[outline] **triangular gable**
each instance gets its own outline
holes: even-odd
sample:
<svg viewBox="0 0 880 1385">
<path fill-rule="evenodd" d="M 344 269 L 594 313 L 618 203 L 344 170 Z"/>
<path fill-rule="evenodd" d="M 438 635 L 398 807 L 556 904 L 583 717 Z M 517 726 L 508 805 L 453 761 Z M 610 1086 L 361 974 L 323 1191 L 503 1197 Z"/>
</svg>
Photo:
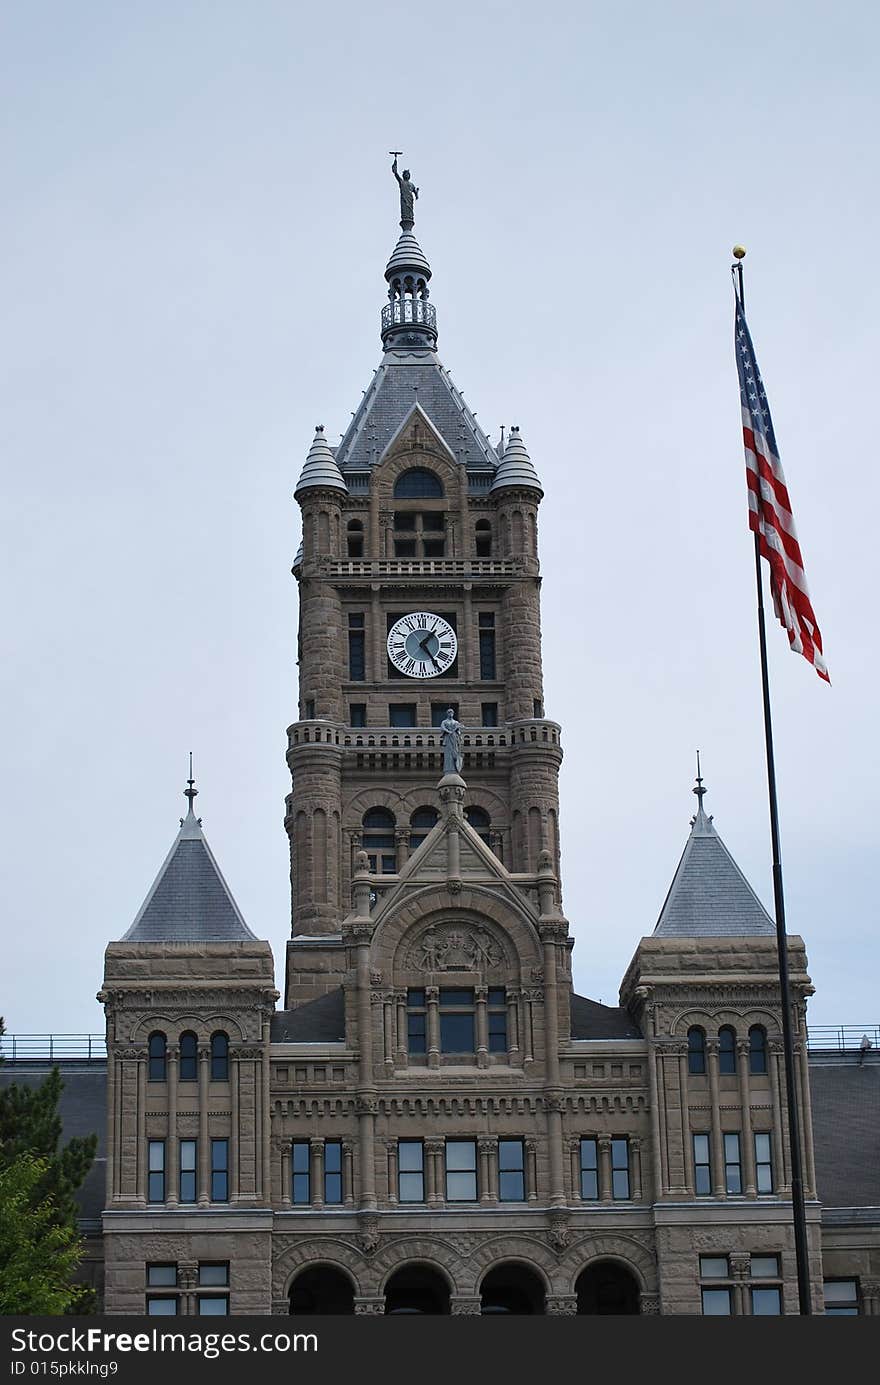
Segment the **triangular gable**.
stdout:
<svg viewBox="0 0 880 1385">
<path fill-rule="evenodd" d="M 415 402 L 393 433 L 379 458 L 379 464 L 398 447 L 402 445 L 409 431 L 416 432 L 416 421 L 421 422 L 442 452 L 453 462 L 457 460 L 452 450 L 446 442 L 420 403 Z"/>
</svg>

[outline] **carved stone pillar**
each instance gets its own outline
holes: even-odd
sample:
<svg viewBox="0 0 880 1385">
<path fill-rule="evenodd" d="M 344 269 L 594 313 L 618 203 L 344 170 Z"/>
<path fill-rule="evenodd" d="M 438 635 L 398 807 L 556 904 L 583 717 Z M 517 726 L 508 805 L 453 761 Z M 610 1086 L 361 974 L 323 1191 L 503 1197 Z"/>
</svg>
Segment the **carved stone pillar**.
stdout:
<svg viewBox="0 0 880 1385">
<path fill-rule="evenodd" d="M 428 1066 L 433 1069 L 439 1068 L 440 1064 L 439 1002 L 439 987 L 432 986 L 426 988 Z"/>
<path fill-rule="evenodd" d="M 568 1140 L 571 1186 L 570 1195 L 572 1202 L 581 1202 L 580 1157 L 580 1138 Z"/>
<path fill-rule="evenodd" d="M 803 1148 L 803 1169 L 806 1197 L 816 1197 L 816 1184 L 814 1150 L 811 1110 L 808 1053 L 806 1043 L 801 1039 L 795 1045 L 795 1059 L 799 1076 L 799 1088 L 800 1108 Z"/>
<path fill-rule="evenodd" d="M 527 1187 L 527 1201 L 536 1203 L 539 1199 L 537 1168 L 537 1153 L 538 1143 L 536 1139 L 532 1138 L 525 1140 Z"/>
<path fill-rule="evenodd" d="M 289 1138 L 285 1137 L 280 1140 L 281 1152 L 281 1201 L 282 1207 L 287 1208 L 291 1207 L 292 1197 L 291 1152 L 291 1142 Z"/>
<path fill-rule="evenodd" d="M 367 919 L 363 919 L 351 930 L 356 947 L 357 1017 L 359 1056 L 357 1111 L 359 1131 L 360 1197 L 359 1205 L 362 1210 L 374 1210 L 376 1206 L 375 1179 L 375 1120 L 377 1109 L 374 1085 L 370 963 L 371 925 Z M 361 871 L 361 885 L 366 884 Z M 364 903 L 362 898 L 358 901 L 362 908 Z"/>
<path fill-rule="evenodd" d="M 343 1166 L 344 1176 L 343 1180 L 344 1186 L 344 1204 L 350 1207 L 354 1205 L 355 1201 L 353 1164 L 353 1144 L 349 1141 L 344 1141 L 342 1145 Z"/>
<path fill-rule="evenodd" d="M 442 1203 L 445 1199 L 445 1188 L 442 1173 L 441 1162 L 444 1150 L 444 1144 L 441 1140 L 425 1141 L 424 1147 L 426 1190 L 426 1200 L 429 1205 L 436 1205 Z"/>
<path fill-rule="evenodd" d="M 395 834 L 396 855 L 398 872 L 400 872 L 407 861 L 409 856 L 409 846 L 410 834 L 407 829 L 396 829 Z"/>
<path fill-rule="evenodd" d="M 863 1310 L 866 1316 L 880 1316 L 880 1278 L 862 1277 L 859 1285 L 861 1293 Z"/>
<path fill-rule="evenodd" d="M 717 1039 L 708 1039 L 706 1043 L 710 1093 L 711 1149 L 713 1195 L 717 1197 L 726 1197 L 726 1182 L 724 1173 L 723 1146 L 720 1117 L 719 1092 L 719 1043 Z"/>
<path fill-rule="evenodd" d="M 202 1045 L 198 1050 L 199 1067 L 198 1090 L 199 1115 L 198 1158 L 198 1205 L 207 1206 L 210 1202 L 210 1174 L 208 1122 L 208 1092 L 210 1048 Z"/>
<path fill-rule="evenodd" d="M 547 1294 L 546 1299 L 546 1315 L 561 1315 L 569 1316 L 577 1314 L 577 1294 Z"/>
<path fill-rule="evenodd" d="M 737 1040 L 737 1066 L 742 1125 L 742 1153 L 745 1195 L 752 1198 L 756 1197 L 756 1182 L 754 1148 L 751 1117 L 751 1100 L 749 1072 L 750 1041 L 744 1038 Z"/>
<path fill-rule="evenodd" d="M 599 1161 L 600 1202 L 610 1202 L 612 1198 L 611 1140 L 610 1135 L 602 1134 L 597 1138 Z"/>
<path fill-rule="evenodd" d="M 497 1162 L 498 1144 L 497 1139 L 487 1138 L 478 1141 L 478 1145 L 480 1164 L 480 1182 L 479 1201 L 483 1204 L 494 1204 L 498 1199 L 498 1183 Z"/>
<path fill-rule="evenodd" d="M 519 1026 L 519 1009 L 520 999 L 519 992 L 513 989 L 507 989 L 507 1043 L 508 1061 L 512 1064 L 518 1063 L 520 1051 Z"/>
<path fill-rule="evenodd" d="M 486 1069 L 489 1065 L 488 1046 L 488 1022 L 487 1007 L 488 987 L 484 985 L 475 986 L 476 1015 L 477 1067 Z"/>
<path fill-rule="evenodd" d="M 683 1171 L 683 1190 L 686 1196 L 694 1196 L 695 1191 L 692 1144 L 690 1126 L 688 1079 L 688 1058 L 686 1042 L 678 1047 L 680 1111 Z"/>
<path fill-rule="evenodd" d="M 178 1286 L 181 1291 L 179 1305 L 182 1311 L 182 1315 L 189 1316 L 195 1315 L 197 1310 L 197 1298 L 196 1291 L 198 1279 L 198 1266 L 196 1261 L 178 1261 Z"/>
<path fill-rule="evenodd" d="M 643 1188 L 641 1158 L 641 1141 L 639 1137 L 631 1137 L 629 1143 L 631 1158 L 632 1190 L 633 1201 L 641 1201 L 643 1197 Z M 693 1187 L 693 1177 L 691 1173 L 691 1187 Z"/>
<path fill-rule="evenodd" d="M 167 1050 L 168 1133 L 166 1151 L 166 1206 L 177 1207 L 179 1200 L 179 1167 L 177 1129 L 179 1050 L 178 1044 L 169 1044 Z"/>
<path fill-rule="evenodd" d="M 310 1142 L 310 1165 L 312 1198 L 311 1203 L 314 1208 L 319 1209 L 323 1208 L 324 1202 L 323 1194 L 324 1190 L 324 1143 L 322 1139 L 312 1138 Z"/>
<path fill-rule="evenodd" d="M 732 1252 L 729 1257 L 731 1274 L 734 1281 L 733 1295 L 734 1301 L 734 1313 L 738 1315 L 745 1315 L 749 1313 L 748 1284 L 751 1258 L 749 1252 Z"/>
<path fill-rule="evenodd" d="M 387 1166 L 388 1200 L 391 1205 L 396 1205 L 398 1201 L 398 1147 L 396 1139 L 385 1140 Z"/>
<path fill-rule="evenodd" d="M 239 1060 L 236 1052 L 232 1050 L 229 1055 L 230 1067 L 231 1131 L 229 1150 L 229 1193 L 231 1202 L 238 1202 L 240 1195 L 240 1121 L 239 1114 L 240 1092 L 240 1079 Z M 289 1178 L 285 1185 L 282 1160 L 282 1203 L 286 1187 L 288 1204 L 290 1191 Z"/>
<path fill-rule="evenodd" d="M 270 1138 L 271 1130 L 270 1107 L 271 1103 L 270 1060 L 270 1037 L 271 1009 L 263 1008 L 261 1026 L 262 1048 L 258 1070 L 260 1078 L 260 1120 L 258 1132 L 262 1201 L 268 1205 L 271 1201 L 271 1161 Z"/>
<path fill-rule="evenodd" d="M 137 1199 L 141 1206 L 146 1206 L 147 1190 L 146 1098 L 147 1057 L 145 1052 L 137 1058 Z M 112 1167 L 115 1163 L 113 1153 L 118 1136 L 115 1127 L 108 1143 L 108 1201 L 113 1201 L 113 1178 L 119 1174 Z M 112 1079 L 108 1086 L 111 1105 L 114 1094 L 117 1059 L 113 1058 L 110 1065 Z M 119 1117 L 121 1124 L 122 1112 Z"/>
<path fill-rule="evenodd" d="M 771 1102 L 773 1121 L 773 1131 L 771 1143 L 771 1149 L 773 1164 L 774 1188 L 779 1196 L 790 1192 L 789 1178 L 784 1152 L 786 1148 L 784 1126 L 787 1130 L 787 1117 L 783 1116 L 782 1110 L 779 1073 L 779 1056 L 782 1052 L 782 1042 L 777 1040 L 769 1040 L 768 1045 L 768 1065 L 770 1076 Z"/>
</svg>

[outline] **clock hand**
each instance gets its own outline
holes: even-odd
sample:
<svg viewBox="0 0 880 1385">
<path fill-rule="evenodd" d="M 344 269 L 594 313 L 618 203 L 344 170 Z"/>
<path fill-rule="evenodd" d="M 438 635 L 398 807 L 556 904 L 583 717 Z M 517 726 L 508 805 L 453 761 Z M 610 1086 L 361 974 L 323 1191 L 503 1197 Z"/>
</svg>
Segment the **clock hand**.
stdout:
<svg viewBox="0 0 880 1385">
<path fill-rule="evenodd" d="M 435 658 L 431 653 L 428 647 L 431 637 L 432 632 L 429 632 L 424 639 L 419 642 L 419 647 L 425 650 L 431 662 L 436 669 L 440 672 L 440 667 Z"/>
</svg>

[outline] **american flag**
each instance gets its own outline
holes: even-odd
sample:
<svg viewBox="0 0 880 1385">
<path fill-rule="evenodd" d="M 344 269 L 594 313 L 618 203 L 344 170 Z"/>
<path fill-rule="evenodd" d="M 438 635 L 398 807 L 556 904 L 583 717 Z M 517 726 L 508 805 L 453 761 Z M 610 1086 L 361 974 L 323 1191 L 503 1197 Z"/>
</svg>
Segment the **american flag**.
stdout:
<svg viewBox="0 0 880 1385">
<path fill-rule="evenodd" d="M 822 640 L 810 600 L 788 492 L 782 468 L 767 399 L 742 306 L 737 298 L 735 322 L 736 359 L 740 386 L 747 479 L 750 529 L 758 534 L 760 553 L 769 563 L 771 591 L 777 616 L 786 629 L 792 650 L 803 655 L 815 668 L 820 677 L 830 682 L 822 650 Z"/>
</svg>

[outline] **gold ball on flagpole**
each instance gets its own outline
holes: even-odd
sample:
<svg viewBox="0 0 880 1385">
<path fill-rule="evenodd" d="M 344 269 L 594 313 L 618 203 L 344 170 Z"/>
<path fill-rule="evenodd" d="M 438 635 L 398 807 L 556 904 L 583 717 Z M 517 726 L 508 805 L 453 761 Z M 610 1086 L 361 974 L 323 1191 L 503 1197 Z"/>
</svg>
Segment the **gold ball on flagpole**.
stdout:
<svg viewBox="0 0 880 1385">
<path fill-rule="evenodd" d="M 733 255 L 738 261 L 744 258 L 746 254 L 746 250 L 744 246 L 740 245 L 734 245 L 732 252 Z"/>
</svg>

